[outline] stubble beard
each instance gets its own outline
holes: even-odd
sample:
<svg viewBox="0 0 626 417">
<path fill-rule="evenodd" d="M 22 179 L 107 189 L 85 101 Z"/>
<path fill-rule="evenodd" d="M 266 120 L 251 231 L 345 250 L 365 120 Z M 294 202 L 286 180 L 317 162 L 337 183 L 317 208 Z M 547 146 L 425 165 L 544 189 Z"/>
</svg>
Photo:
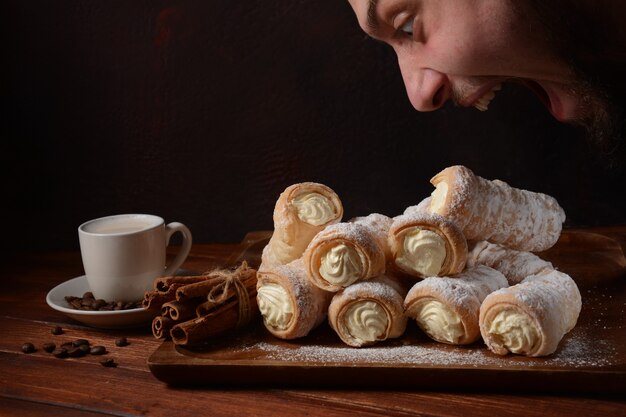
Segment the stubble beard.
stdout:
<svg viewBox="0 0 626 417">
<path fill-rule="evenodd" d="M 595 20 L 586 14 L 575 10 L 583 10 L 577 0 L 527 0 L 513 3 L 520 17 L 539 24 L 545 34 L 545 40 L 561 59 L 569 65 L 576 79 L 571 88 L 572 95 L 580 98 L 583 110 L 581 117 L 570 122 L 584 129 L 587 139 L 604 155 L 612 155 L 617 153 L 618 148 L 623 147 L 623 140 L 626 128 L 624 119 L 626 115 L 624 108 L 626 89 L 624 88 L 620 70 L 607 69 L 605 65 L 612 65 L 616 62 L 606 62 L 601 52 L 611 36 L 610 30 L 602 25 L 603 21 L 596 16 Z M 620 64 L 626 68 L 626 63 Z"/>
</svg>

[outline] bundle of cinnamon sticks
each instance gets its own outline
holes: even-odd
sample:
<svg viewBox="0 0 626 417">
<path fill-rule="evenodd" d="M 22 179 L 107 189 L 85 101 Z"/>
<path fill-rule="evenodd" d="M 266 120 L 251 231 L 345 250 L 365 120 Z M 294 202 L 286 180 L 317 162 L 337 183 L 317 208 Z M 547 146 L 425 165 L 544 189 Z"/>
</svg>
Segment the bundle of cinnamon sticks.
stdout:
<svg viewBox="0 0 626 417">
<path fill-rule="evenodd" d="M 159 339 L 171 339 L 176 345 L 192 345 L 206 341 L 211 337 L 244 326 L 259 314 L 256 302 L 257 271 L 244 262 L 235 269 L 218 269 L 198 276 L 169 276 L 156 279 L 154 283 L 154 290 L 145 293 L 143 303 L 144 309 L 160 314 L 153 319 L 152 326 L 153 335 Z"/>
</svg>

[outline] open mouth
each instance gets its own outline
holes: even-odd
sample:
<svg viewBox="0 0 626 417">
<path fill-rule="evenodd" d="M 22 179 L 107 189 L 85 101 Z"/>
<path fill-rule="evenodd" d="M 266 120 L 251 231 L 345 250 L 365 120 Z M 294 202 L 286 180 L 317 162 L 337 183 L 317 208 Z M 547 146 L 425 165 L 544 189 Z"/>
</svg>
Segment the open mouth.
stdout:
<svg viewBox="0 0 626 417">
<path fill-rule="evenodd" d="M 533 92 L 537 98 L 541 101 L 551 114 L 558 120 L 562 122 L 566 120 L 562 107 L 557 97 L 546 89 L 543 85 L 536 81 L 528 79 L 515 79 L 509 81 L 516 82 L 524 86 Z"/>
<path fill-rule="evenodd" d="M 559 99 L 551 90 L 541 83 L 530 79 L 514 78 L 510 78 L 501 81 L 501 83 L 511 83 L 521 85 L 527 88 L 534 93 L 534 94 L 553 116 L 553 117 L 562 122 L 566 121 L 566 115 Z M 494 98 L 497 91 L 501 89 L 502 84 L 498 83 L 493 85 L 479 97 L 469 104 L 481 111 L 488 110 L 489 105 Z"/>
<path fill-rule="evenodd" d="M 544 88 L 542 88 L 540 84 L 535 81 L 531 80 L 520 80 L 520 83 L 525 86 L 533 92 L 546 107 L 549 111 L 552 109 L 550 97 Z"/>
<path fill-rule="evenodd" d="M 555 107 L 554 102 L 551 97 L 547 90 L 541 86 L 538 82 L 531 80 L 522 80 L 522 84 L 532 91 L 535 95 L 544 105 L 548 110 L 556 119 L 561 120 L 563 117 L 559 117 L 559 113 Z"/>
<path fill-rule="evenodd" d="M 459 100 L 455 100 L 456 104 L 467 107 L 473 107 L 481 111 L 487 110 L 503 84 L 514 84 L 525 87 L 532 92 L 547 109 L 552 116 L 557 120 L 564 123 L 576 123 L 582 118 L 585 113 L 581 108 L 579 97 L 572 95 L 572 88 L 564 84 L 547 81 L 538 81 L 527 78 L 516 78 L 512 77 L 504 78 L 491 77 L 495 80 L 484 84 L 478 91 L 467 97 Z"/>
</svg>

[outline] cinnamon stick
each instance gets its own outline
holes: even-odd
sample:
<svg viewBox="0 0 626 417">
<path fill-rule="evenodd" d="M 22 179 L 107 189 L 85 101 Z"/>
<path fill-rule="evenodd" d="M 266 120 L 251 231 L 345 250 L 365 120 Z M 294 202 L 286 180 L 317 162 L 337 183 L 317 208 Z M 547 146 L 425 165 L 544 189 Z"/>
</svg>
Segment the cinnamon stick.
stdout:
<svg viewBox="0 0 626 417">
<path fill-rule="evenodd" d="M 172 287 L 178 288 L 184 285 L 188 285 L 197 282 L 203 281 L 209 278 L 209 276 L 205 274 L 201 275 L 193 276 L 168 276 L 157 278 L 154 282 L 154 290 L 161 292 L 166 292 Z"/>
<path fill-rule="evenodd" d="M 175 300 L 168 302 L 163 304 L 162 309 L 162 315 L 168 317 L 176 321 L 185 321 L 190 319 L 196 316 L 196 307 L 202 302 L 197 299 L 193 299 L 186 302 L 182 302 Z"/>
<path fill-rule="evenodd" d="M 181 287 L 197 282 L 200 282 L 209 279 L 209 275 L 199 275 L 197 276 L 166 276 L 155 279 L 153 284 L 154 290 L 145 293 L 142 303 L 144 309 L 154 311 L 160 310 L 163 304 L 172 301 L 176 299 L 176 290 Z"/>
<path fill-rule="evenodd" d="M 169 317 L 160 316 L 156 316 L 152 322 L 152 332 L 155 338 L 160 339 L 168 339 L 170 336 L 170 329 L 177 323 Z"/>
<path fill-rule="evenodd" d="M 167 302 L 175 300 L 176 292 L 176 287 L 173 287 L 164 292 L 156 291 L 149 291 L 144 294 L 144 298 L 142 302 L 142 305 L 145 310 L 152 311 L 156 312 L 161 310 L 163 304 Z"/>
<path fill-rule="evenodd" d="M 183 302 L 194 298 L 201 297 L 206 298 L 212 289 L 217 285 L 223 282 L 223 278 L 214 276 L 202 281 L 188 284 L 177 288 L 176 293 L 176 299 L 181 302 Z"/>
<path fill-rule="evenodd" d="M 248 263 L 244 261 L 235 271 L 221 270 L 216 270 L 208 273 L 208 279 L 204 281 L 193 283 L 179 287 L 176 292 L 176 300 L 183 301 L 198 297 L 208 297 L 212 292 L 215 293 L 220 290 L 227 280 L 227 278 L 235 277 L 240 281 L 248 288 L 256 287 L 256 270 L 248 267 Z M 234 296 L 235 292 L 234 288 L 230 288 L 228 292 L 227 298 Z"/>
<path fill-rule="evenodd" d="M 199 276 L 180 276 L 162 277 L 155 280 L 154 291 L 147 292 L 144 297 L 144 308 L 152 310 L 161 310 L 162 315 L 154 318 L 152 324 L 153 335 L 159 339 L 171 336 L 176 344 L 186 345 L 200 342 L 229 330 L 239 328 L 250 322 L 252 318 L 259 315 L 256 298 L 257 271 L 249 267 L 245 260 L 236 270 L 215 270 Z"/>
<path fill-rule="evenodd" d="M 233 302 L 237 302 L 236 296 L 232 296 L 227 299 L 226 303 L 217 303 L 214 301 L 207 301 L 199 304 L 196 308 L 196 316 L 201 317 L 206 316 L 215 312 L 215 310 L 219 308 L 225 304 L 229 304 Z M 257 293 L 256 291 L 256 287 L 250 288 L 246 287 L 249 295 L 250 300 L 253 296 L 255 299 L 256 304 L 256 297 Z"/>
<path fill-rule="evenodd" d="M 212 312 L 204 316 L 192 320 L 177 324 L 171 328 L 170 334 L 175 345 L 190 345 L 205 341 L 212 337 L 242 326 L 248 323 L 240 323 L 240 312 L 238 308 L 239 301 L 233 301 L 218 308 Z M 259 315 L 258 308 L 256 302 L 256 293 L 249 295 L 249 302 L 250 314 L 248 322 Z"/>
</svg>

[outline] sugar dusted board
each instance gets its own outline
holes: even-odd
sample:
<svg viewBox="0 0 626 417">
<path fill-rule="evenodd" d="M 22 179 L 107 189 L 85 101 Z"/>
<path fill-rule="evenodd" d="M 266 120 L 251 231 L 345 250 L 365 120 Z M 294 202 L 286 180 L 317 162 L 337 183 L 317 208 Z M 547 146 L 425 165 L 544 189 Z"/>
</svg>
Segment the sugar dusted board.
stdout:
<svg viewBox="0 0 626 417">
<path fill-rule="evenodd" d="M 174 385 L 250 386 L 254 385 L 363 388 L 361 387 L 490 390 L 517 390 L 547 392 L 593 392 L 626 394 L 626 262 L 623 249 L 626 239 L 626 226 L 620 234 L 608 236 L 591 231 L 566 230 L 555 247 L 540 255 L 578 281 L 583 299 L 583 307 L 578 324 L 564 339 L 555 354 L 545 358 L 529 358 L 512 355 L 502 357 L 492 354 L 480 343 L 465 347 L 448 346 L 430 341 L 412 322 L 402 338 L 365 348 L 356 349 L 344 345 L 326 324 L 306 337 L 295 341 L 282 341 L 271 336 L 260 323 L 193 349 L 178 347 L 166 341 L 147 360 L 151 371 L 161 381 Z M 245 259 L 255 266 L 260 262 L 260 252 L 270 236 L 268 232 L 252 232 L 246 236 L 240 248 L 231 258 L 230 263 L 236 264 Z"/>
</svg>

